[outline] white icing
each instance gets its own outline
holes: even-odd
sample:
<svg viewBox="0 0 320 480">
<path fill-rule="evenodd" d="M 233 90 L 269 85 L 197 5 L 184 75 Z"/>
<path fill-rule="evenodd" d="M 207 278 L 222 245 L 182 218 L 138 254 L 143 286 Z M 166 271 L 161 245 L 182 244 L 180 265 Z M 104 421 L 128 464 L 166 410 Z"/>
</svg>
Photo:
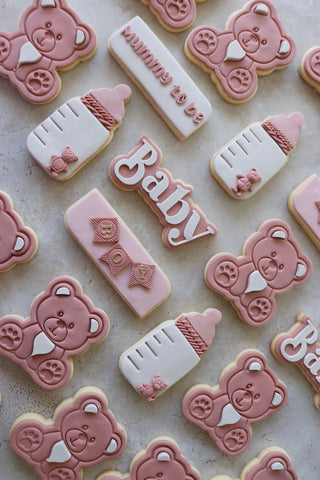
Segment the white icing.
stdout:
<svg viewBox="0 0 320 480">
<path fill-rule="evenodd" d="M 117 450 L 118 446 L 118 444 L 116 440 L 115 439 L 111 439 L 111 440 L 108 445 L 107 450 L 106 448 L 107 453 L 111 454 L 115 452 Z"/>
<path fill-rule="evenodd" d="M 39 355 L 43 355 L 49 353 L 54 350 L 55 346 L 55 344 L 46 336 L 44 332 L 40 332 L 34 339 L 33 344 L 33 350 L 31 354 L 31 356 Z"/>
<path fill-rule="evenodd" d="M 232 425 L 236 423 L 241 419 L 241 416 L 234 408 L 231 403 L 229 403 L 223 407 L 220 420 L 217 426 L 220 427 L 227 425 Z"/>
<path fill-rule="evenodd" d="M 99 323 L 96 319 L 92 318 L 90 320 L 90 333 L 96 333 L 98 331 L 99 327 Z"/>
<path fill-rule="evenodd" d="M 304 276 L 306 272 L 306 267 L 302 264 L 298 263 L 296 273 L 295 275 L 299 278 Z"/>
<path fill-rule="evenodd" d="M 274 232 L 273 232 L 271 236 L 272 236 L 272 238 L 282 239 L 286 239 L 286 235 L 284 231 L 282 230 L 278 230 Z"/>
<path fill-rule="evenodd" d="M 42 0 L 41 2 L 41 6 L 44 7 L 56 7 L 55 0 Z"/>
<path fill-rule="evenodd" d="M 281 403 L 283 398 L 281 394 L 277 392 L 275 392 L 272 400 L 272 405 L 277 406 L 279 406 Z"/>
<path fill-rule="evenodd" d="M 183 198 L 189 194 L 192 193 L 192 189 L 186 189 L 177 184 L 176 190 L 163 201 L 160 203 L 156 203 L 156 205 L 163 214 L 166 221 L 171 225 L 178 225 L 182 223 L 187 217 L 190 211 L 190 206 Z M 169 215 L 168 212 L 175 206 L 179 206 L 178 212 L 173 215 Z"/>
<path fill-rule="evenodd" d="M 255 270 L 249 275 L 248 280 L 248 284 L 245 293 L 256 292 L 262 291 L 267 286 L 267 282 L 266 281 L 262 276 L 259 271 Z"/>
<path fill-rule="evenodd" d="M 94 403 L 90 403 L 85 406 L 84 411 L 87 413 L 97 414 L 99 411 L 98 407 Z"/>
<path fill-rule="evenodd" d="M 83 31 L 78 29 L 77 31 L 76 38 L 76 45 L 81 45 L 85 40 L 85 35 Z"/>
<path fill-rule="evenodd" d="M 283 471 L 285 467 L 284 466 L 281 462 L 275 462 L 271 464 L 271 470 L 274 471 Z"/>
<path fill-rule="evenodd" d="M 51 177 L 51 173 L 46 168 L 50 163 L 52 155 L 60 156 L 65 148 L 69 146 L 74 153 L 78 156 L 78 161 L 74 162 L 68 164 L 68 172 L 60 173 L 58 179 L 62 180 L 68 178 L 77 169 L 103 147 L 109 137 L 110 133 L 89 110 L 85 106 L 81 101 L 79 97 L 72 99 L 65 103 L 28 135 L 27 140 L 27 147 L 30 153 L 39 164 Z"/>
<path fill-rule="evenodd" d="M 278 145 L 260 124 L 254 124 L 243 131 L 233 140 L 213 156 L 211 163 L 211 167 L 214 173 L 222 184 L 224 184 L 233 198 L 240 199 L 232 190 L 237 181 L 237 174 L 241 174 L 246 175 L 252 168 L 256 169 L 262 180 L 252 185 L 252 191 L 246 191 L 241 198 L 249 198 L 253 195 L 281 169 L 287 161 L 287 157 Z"/>
<path fill-rule="evenodd" d="M 70 296 L 71 294 L 70 290 L 66 287 L 59 287 L 55 293 L 56 296 Z"/>
<path fill-rule="evenodd" d="M 269 14 L 269 9 L 267 5 L 265 4 L 260 4 L 255 8 L 254 12 L 258 14 L 265 15 L 265 16 Z"/>
<path fill-rule="evenodd" d="M 246 55 L 246 53 L 237 40 L 234 40 L 228 45 L 226 55 L 224 61 L 239 61 L 243 59 Z"/>
<path fill-rule="evenodd" d="M 157 461 L 162 462 L 169 462 L 171 460 L 170 456 L 168 452 L 162 451 L 164 452 L 159 452 L 159 454 L 157 456 Z"/>
<path fill-rule="evenodd" d="M 14 251 L 19 251 L 23 249 L 25 245 L 25 242 L 23 238 L 19 236 L 17 236 L 16 241 L 14 247 Z"/>
<path fill-rule="evenodd" d="M 151 382 L 156 375 L 160 375 L 169 388 L 171 386 L 189 372 L 200 360 L 200 358 L 181 331 L 175 325 L 174 320 L 163 324 L 150 332 L 144 339 L 128 349 L 122 355 L 119 363 L 121 371 L 131 385 L 136 389 L 138 385 Z M 166 390 L 162 390 L 157 394 L 159 395 Z"/>
<path fill-rule="evenodd" d="M 289 53 L 291 48 L 290 44 L 287 40 L 283 40 L 281 43 L 281 45 L 278 53 L 281 54 L 285 54 Z"/>
<path fill-rule="evenodd" d="M 42 57 L 42 54 L 36 49 L 32 43 L 28 41 L 29 42 L 27 42 L 21 46 L 20 53 L 18 61 L 17 66 L 18 67 L 23 64 L 27 64 L 34 63 L 38 62 Z"/>
<path fill-rule="evenodd" d="M 253 362 L 249 365 L 249 371 L 261 371 L 262 369 L 262 367 L 260 363 L 255 361 Z"/>
<path fill-rule="evenodd" d="M 317 342 L 319 334 L 317 329 L 309 319 L 306 326 L 293 338 L 287 338 L 281 343 L 280 350 L 283 357 L 288 361 L 292 363 L 296 363 L 303 359 L 307 353 L 308 345 L 312 345 Z"/>
<path fill-rule="evenodd" d="M 63 440 L 61 440 L 53 445 L 49 457 L 45 460 L 49 463 L 64 463 L 68 461 L 72 456 Z"/>
<path fill-rule="evenodd" d="M 145 23 L 141 18 L 137 16 L 132 19 L 125 25 L 113 33 L 109 41 L 109 49 L 116 59 L 123 64 L 126 70 L 142 90 L 146 92 L 147 96 L 161 115 L 173 129 L 179 138 L 186 138 L 203 125 L 208 119 L 212 112 L 212 108 L 208 100 L 199 89 L 193 81 L 164 45 Z M 135 51 L 122 33 L 128 25 L 131 29 L 148 48 L 153 55 L 173 78 L 171 82 L 166 84 L 162 84 L 153 71 L 145 65 L 144 61 Z M 176 102 L 176 98 L 169 93 L 174 85 L 180 86 L 180 91 L 187 95 L 187 99 L 185 103 L 180 105 Z M 203 114 L 204 118 L 199 123 L 195 123 L 192 116 L 187 115 L 184 110 L 193 103 L 197 108 L 197 112 Z"/>
</svg>

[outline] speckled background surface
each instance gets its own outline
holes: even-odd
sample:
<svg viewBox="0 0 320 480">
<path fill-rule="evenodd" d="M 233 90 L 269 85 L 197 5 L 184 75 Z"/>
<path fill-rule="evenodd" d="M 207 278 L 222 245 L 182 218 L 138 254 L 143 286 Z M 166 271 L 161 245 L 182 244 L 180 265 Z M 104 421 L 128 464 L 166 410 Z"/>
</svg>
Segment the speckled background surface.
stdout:
<svg viewBox="0 0 320 480">
<path fill-rule="evenodd" d="M 297 44 L 297 57 L 289 67 L 259 80 L 258 92 L 252 100 L 242 105 L 229 105 L 219 95 L 207 75 L 185 58 L 182 47 L 188 32 L 175 35 L 165 31 L 145 6 L 138 0 L 70 0 L 70 6 L 96 30 L 100 43 L 93 59 L 62 75 L 62 91 L 52 104 L 41 106 L 29 105 L 5 79 L 0 78 L 0 188 L 10 195 L 17 211 L 38 236 L 40 249 L 32 260 L 0 275 L 0 316 L 12 314 L 28 317 L 33 298 L 57 275 L 68 274 L 79 280 L 85 292 L 97 306 L 105 310 L 111 319 L 111 330 L 108 339 L 74 360 L 74 376 L 65 387 L 55 392 L 46 392 L 39 388 L 20 367 L 0 356 L 0 389 L 3 397 L 0 412 L 0 477 L 6 480 L 32 480 L 37 478 L 35 472 L 11 451 L 8 444 L 8 433 L 15 418 L 25 412 L 36 412 L 50 418 L 56 405 L 83 386 L 92 385 L 103 389 L 118 420 L 127 430 L 128 446 L 121 458 L 114 462 L 105 462 L 84 470 L 84 480 L 94 479 L 101 472 L 115 468 L 127 473 L 132 457 L 157 435 L 169 435 L 178 442 L 183 453 L 200 472 L 203 480 L 225 473 L 237 479 L 243 465 L 266 447 L 276 445 L 286 449 L 301 480 L 317 480 L 319 476 L 319 444 L 320 414 L 313 405 L 313 389 L 296 367 L 282 366 L 270 353 L 270 341 L 277 333 L 289 329 L 299 312 L 306 312 L 319 325 L 320 253 L 287 210 L 287 199 L 290 192 L 310 174 L 319 172 L 320 96 L 301 80 L 298 73 L 299 63 L 306 50 L 320 43 L 320 17 L 319 0 L 274 0 L 280 17 Z M 277 297 L 277 313 L 267 326 L 256 329 L 244 325 L 228 302 L 207 288 L 203 280 L 204 265 L 212 255 L 224 250 L 240 256 L 244 241 L 268 218 L 281 218 L 289 223 L 297 240 L 314 264 L 313 275 L 307 284 Z M 186 390 L 195 383 L 216 384 L 222 370 L 243 348 L 258 348 L 267 356 L 271 366 L 288 387 L 289 401 L 282 411 L 253 426 L 253 439 L 248 449 L 236 458 L 226 458 L 202 430 L 185 420 L 181 413 L 181 401 Z M 75 242 L 64 226 L 64 214 L 69 205 L 96 186 L 123 218 L 171 280 L 172 290 L 169 299 L 142 321 L 137 318 Z M 167 126 L 107 52 L 107 41 L 112 32 L 136 14 L 140 15 L 164 42 L 212 102 L 213 114 L 207 124 L 182 144 L 178 141 Z M 69 181 L 60 183 L 50 178 L 28 154 L 25 141 L 29 132 L 67 99 L 104 86 L 111 87 L 127 81 L 134 91 L 122 125 L 107 148 Z M 193 371 L 151 405 L 137 395 L 118 371 L 118 358 L 125 349 L 162 321 L 177 317 L 181 312 L 202 311 L 209 306 L 220 309 L 223 316 L 211 348 Z M 163 166 L 176 178 L 194 186 L 193 199 L 220 231 L 217 236 L 174 251 L 168 250 L 161 242 L 162 226 L 137 193 L 120 191 L 108 178 L 108 165 L 115 156 L 129 152 L 145 132 L 163 149 Z M 237 202 L 226 194 L 209 173 L 209 161 L 213 153 L 249 124 L 279 113 L 287 114 L 297 110 L 306 115 L 298 145 L 286 167 L 253 198 L 245 202 Z M 199 5 L 196 26 L 209 22 L 221 30 L 229 14 L 243 6 L 243 0 L 209 0 Z M 0 0 L 0 26 L 2 30 L 15 31 L 20 14 L 29 4 L 28 0 Z"/>
</svg>

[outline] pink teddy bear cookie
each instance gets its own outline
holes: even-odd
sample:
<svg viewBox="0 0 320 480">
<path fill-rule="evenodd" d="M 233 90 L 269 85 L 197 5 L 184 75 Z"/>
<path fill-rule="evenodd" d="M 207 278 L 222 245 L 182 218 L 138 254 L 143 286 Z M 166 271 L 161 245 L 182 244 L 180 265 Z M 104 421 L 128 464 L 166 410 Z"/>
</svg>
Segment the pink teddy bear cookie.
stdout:
<svg viewBox="0 0 320 480">
<path fill-rule="evenodd" d="M 32 103 L 41 104 L 51 101 L 59 94 L 61 82 L 57 71 L 69 69 L 81 61 L 85 61 L 94 54 L 97 47 L 97 40 L 94 30 L 88 25 L 82 22 L 73 10 L 69 8 L 66 0 L 34 0 L 31 6 L 24 11 L 19 23 L 19 30 L 13 33 L 0 31 L 0 75 L 6 77 L 19 91 L 24 98 Z"/>
<path fill-rule="evenodd" d="M 102 341 L 108 335 L 110 324 L 107 316 L 102 310 L 96 309 L 90 299 L 83 294 L 80 284 L 74 279 L 70 277 L 58 277 L 49 283 L 45 291 L 37 296 L 31 307 L 30 318 L 25 320 L 16 316 L 8 316 L 0 319 L 0 354 L 9 358 L 22 367 L 38 385 L 48 390 L 54 390 L 63 386 L 68 382 L 73 373 L 73 361 L 70 357 L 86 351 L 91 345 Z"/>
<path fill-rule="evenodd" d="M 146 449 L 135 456 L 132 461 L 130 467 L 130 473 L 123 475 L 115 471 L 106 472 L 99 476 L 97 480 L 151 480 L 160 478 L 163 480 L 201 480 L 199 473 L 191 467 L 189 463 L 181 454 L 178 446 L 175 441 L 168 437 L 157 437 L 148 445 Z"/>
<path fill-rule="evenodd" d="M 295 57 L 296 49 L 293 39 L 289 37 L 279 20 L 274 6 L 269 0 L 257 1 L 255 0 L 245 5 L 243 9 L 233 14 L 227 21 L 225 30 L 220 31 L 211 26 L 200 26 L 193 30 L 186 40 L 185 47 L 186 56 L 194 63 L 200 66 L 205 72 L 209 73 L 219 92 L 228 102 L 239 103 L 249 100 L 256 92 L 258 84 L 258 74 L 265 75 L 288 65 Z"/>
<path fill-rule="evenodd" d="M 288 224 L 280 220 L 268 220 L 262 224 L 258 232 L 252 235 L 245 244 L 242 256 L 236 257 L 228 253 L 223 253 L 216 255 L 210 259 L 206 266 L 204 275 L 206 283 L 210 288 L 231 301 L 241 319 L 249 325 L 254 326 L 264 325 L 274 316 L 276 308 L 275 295 L 289 291 L 293 286 L 305 283 L 312 274 L 312 264 L 308 257 L 304 254 L 296 241 Z"/>
<path fill-rule="evenodd" d="M 228 455 L 233 456 L 240 454 L 247 448 L 251 440 L 251 424 L 263 419 L 273 412 L 277 411 L 285 405 L 288 396 L 286 387 L 269 367 L 263 354 L 256 350 L 245 350 L 237 357 L 236 361 L 229 365 L 223 372 L 219 381 L 219 385 L 212 387 L 203 384 L 192 387 L 183 398 L 182 411 L 186 418 L 206 431 L 221 451 Z"/>
<path fill-rule="evenodd" d="M 48 420 L 39 415 L 32 413 L 22 415 L 14 422 L 9 435 L 10 445 L 14 452 L 29 464 L 35 468 L 36 472 L 42 480 L 82 480 L 82 467 L 95 465 L 105 460 L 112 460 L 120 455 L 126 447 L 126 434 L 122 426 L 117 423 L 114 416 L 108 407 L 107 399 L 101 390 L 91 387 L 85 387 L 77 392 L 75 396 L 64 401 L 56 409 L 53 419 Z"/>
<path fill-rule="evenodd" d="M 300 67 L 300 74 L 303 79 L 318 92 L 320 93 L 320 46 L 312 48 L 306 52 L 301 62 Z"/>
<path fill-rule="evenodd" d="M 1 233 L 0 240 L 0 272 L 8 270 L 18 263 L 24 262 L 29 260 L 35 255 L 38 245 L 36 234 L 29 228 L 25 227 L 19 215 L 14 211 L 12 202 L 9 196 L 5 193 L 0 191 L 0 229 Z"/>
</svg>

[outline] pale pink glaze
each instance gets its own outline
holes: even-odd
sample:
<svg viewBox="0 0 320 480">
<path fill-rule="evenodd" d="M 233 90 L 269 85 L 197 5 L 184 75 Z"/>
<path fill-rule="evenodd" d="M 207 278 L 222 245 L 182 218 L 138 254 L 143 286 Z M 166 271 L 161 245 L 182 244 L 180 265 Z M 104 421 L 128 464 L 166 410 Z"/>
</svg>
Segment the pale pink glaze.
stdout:
<svg viewBox="0 0 320 480">
<path fill-rule="evenodd" d="M 320 200 L 320 178 L 316 175 L 312 175 L 303 187 L 296 192 L 293 198 L 293 207 L 295 212 L 303 223 L 309 228 L 316 238 L 320 241 L 320 229 L 319 216 L 320 214 L 319 209 L 316 203 Z"/>
<path fill-rule="evenodd" d="M 170 31 L 179 31 L 187 29 L 191 25 L 195 19 L 196 15 L 196 1 L 200 1 L 198 0 L 146 0 L 152 10 L 156 15 L 162 23 L 166 25 Z M 145 0 L 142 1 L 145 3 Z"/>
<path fill-rule="evenodd" d="M 104 198 L 97 189 L 94 189 L 69 208 L 66 214 L 65 220 L 67 228 L 90 257 L 95 262 L 99 269 L 140 318 L 144 317 L 166 299 L 170 292 L 170 284 L 167 278 L 119 216 L 111 206 Z M 95 231 L 91 223 L 91 218 L 117 218 L 119 227 L 119 243 L 132 261 L 128 262 L 125 267 L 113 275 L 108 264 L 101 257 L 114 246 L 114 243 L 107 244 L 94 242 L 95 235 Z M 154 265 L 156 269 L 153 275 L 151 288 L 138 284 L 130 286 L 129 283 L 133 262 L 140 262 L 144 265 Z M 115 264 L 119 265 L 118 261 L 121 257 L 117 254 Z"/>
<path fill-rule="evenodd" d="M 125 84 L 118 84 L 114 89 L 100 88 L 102 89 L 93 90 L 89 93 L 105 108 L 116 121 L 117 123 L 121 122 L 125 109 L 124 104 L 128 101 L 130 97 L 132 92 L 129 86 Z"/>
<path fill-rule="evenodd" d="M 205 385 L 193 386 L 183 399 L 182 412 L 186 418 L 206 431 L 224 453 L 231 456 L 241 454 L 248 446 L 251 439 L 251 424 L 261 420 L 273 412 L 277 411 L 283 407 L 287 400 L 288 395 L 286 387 L 269 367 L 263 354 L 256 350 L 246 350 L 238 356 L 235 363 L 231 364 L 220 378 L 219 385 L 212 387 Z"/>
<path fill-rule="evenodd" d="M 135 456 L 130 465 L 130 471 L 127 475 L 122 476 L 123 480 L 141 480 L 162 478 L 166 480 L 201 480 L 198 472 L 193 469 L 185 457 L 183 457 L 176 443 L 168 438 L 159 438 L 153 440 L 144 451 Z M 105 472 L 97 480 L 113 480 L 120 477 L 116 477 L 110 472 Z"/>
<path fill-rule="evenodd" d="M 260 461 L 246 472 L 245 480 L 298 480 L 298 477 L 291 464 L 290 458 L 282 449 L 276 450 L 275 447 L 272 447 L 272 451 L 267 451 L 262 457 Z"/>
<path fill-rule="evenodd" d="M 307 80 L 309 80 L 317 91 L 320 91 L 320 47 L 318 46 L 310 50 L 306 55 L 303 62 L 304 75 L 305 75 Z"/>
<path fill-rule="evenodd" d="M 263 126 L 267 123 L 272 124 L 279 132 L 278 138 L 274 135 L 273 138 L 279 145 L 281 149 L 284 140 L 291 146 L 284 150 L 289 150 L 289 151 L 295 148 L 300 134 L 300 127 L 303 125 L 304 119 L 303 115 L 299 112 L 294 112 L 288 116 L 280 115 L 268 118 L 267 121 L 263 122 L 262 125 Z M 290 152 L 285 152 L 286 154 Z"/>
<path fill-rule="evenodd" d="M 80 284 L 74 279 L 70 277 L 58 277 L 51 281 L 44 292 L 37 296 L 31 308 L 30 318 L 24 319 L 11 315 L 0 319 L 0 354 L 6 356 L 21 366 L 33 379 L 40 386 L 48 390 L 54 390 L 65 385 L 72 376 L 73 364 L 69 357 L 79 354 L 87 350 L 91 345 L 102 341 L 108 334 L 110 325 L 108 317 L 102 310 L 95 308 L 90 299 L 83 294 Z"/>
<path fill-rule="evenodd" d="M 289 225 L 281 220 L 270 220 L 263 223 L 258 232 L 251 236 L 245 245 L 243 256 L 238 257 L 225 253 L 215 255 L 207 264 L 205 271 L 205 280 L 208 286 L 232 302 L 242 320 L 249 325 L 256 326 L 264 325 L 274 316 L 276 308 L 275 295 L 290 290 L 293 286 L 305 283 L 309 278 L 312 272 L 312 264 L 308 257 L 304 254 L 293 236 Z"/>
<path fill-rule="evenodd" d="M 11 268 L 18 263 L 24 262 L 30 259 L 35 253 L 37 249 L 37 239 L 34 233 L 24 225 L 20 217 L 14 210 L 9 196 L 4 192 L 0 192 L 0 266 L 0 272 Z"/>
<path fill-rule="evenodd" d="M 296 48 L 293 39 L 288 36 L 277 16 L 276 9 L 269 0 L 255 1 L 249 3 L 241 10 L 232 15 L 227 23 L 225 30 L 220 31 L 211 26 L 201 26 L 193 30 L 186 41 L 186 48 L 195 63 L 200 63 L 205 71 L 209 70 L 212 77 L 219 83 L 218 88 L 223 94 L 227 100 L 238 102 L 246 101 L 255 93 L 258 83 L 257 73 L 267 73 L 287 65 L 294 59 Z"/>
<path fill-rule="evenodd" d="M 45 0 L 34 0 L 31 6 L 24 11 L 19 23 L 19 30 L 13 33 L 0 31 L 0 74 L 8 79 L 19 91 L 25 99 L 31 102 L 41 104 L 53 100 L 59 91 L 61 82 L 57 71 L 68 68 L 94 53 L 97 43 L 95 32 L 90 26 L 82 22 L 73 10 L 69 8 L 66 0 L 53 0 L 55 6 L 41 6 L 50 3 Z"/>
<path fill-rule="evenodd" d="M 194 329 L 205 343 L 208 349 L 209 345 L 210 346 L 215 335 L 215 327 L 221 320 L 222 316 L 220 311 L 215 309 L 208 309 L 204 314 L 196 313 L 197 312 L 186 314 L 188 320 Z"/>
<path fill-rule="evenodd" d="M 35 418 L 25 419 L 25 414 L 21 420 L 17 419 L 10 433 L 9 441 L 13 451 L 34 468 L 36 472 L 42 480 L 64 479 L 73 480 L 80 480 L 82 476 L 82 467 L 95 465 L 105 460 L 117 458 L 126 447 L 126 433 L 117 423 L 113 415 L 108 408 L 107 400 L 102 391 L 93 388 L 91 392 L 78 392 L 69 404 L 70 399 L 58 406 L 57 410 L 52 420 Z M 64 454 L 60 456 L 57 451 L 59 447 L 58 442 L 63 446 Z M 60 461 L 50 460 L 55 452 L 55 457 L 60 457 Z"/>
</svg>

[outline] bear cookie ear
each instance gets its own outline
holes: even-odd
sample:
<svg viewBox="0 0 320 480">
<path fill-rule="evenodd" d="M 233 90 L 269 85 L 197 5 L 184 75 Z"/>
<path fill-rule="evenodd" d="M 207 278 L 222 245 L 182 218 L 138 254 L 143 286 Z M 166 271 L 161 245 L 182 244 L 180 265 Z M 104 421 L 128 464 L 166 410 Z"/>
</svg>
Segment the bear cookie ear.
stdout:
<svg viewBox="0 0 320 480">
<path fill-rule="evenodd" d="M 37 7 L 40 8 L 57 8 L 61 7 L 60 5 L 60 1 L 58 0 L 38 0 Z"/>
<path fill-rule="evenodd" d="M 97 337 L 101 332 L 105 325 L 105 319 L 100 315 L 96 312 L 92 312 L 90 315 L 90 323 L 88 335 L 90 338 Z"/>
<path fill-rule="evenodd" d="M 282 38 L 281 40 L 280 47 L 278 51 L 277 57 L 280 58 L 284 58 L 290 54 L 292 49 L 290 41 L 286 38 Z"/>
<path fill-rule="evenodd" d="M 287 397 L 287 396 L 284 390 L 279 386 L 276 386 L 274 390 L 274 394 L 271 403 L 271 408 L 276 409 L 280 408 L 286 403 Z"/>
<path fill-rule="evenodd" d="M 299 258 L 298 261 L 295 276 L 294 278 L 296 282 L 300 282 L 299 281 L 304 279 L 308 272 L 308 266 L 304 259 Z"/>
<path fill-rule="evenodd" d="M 265 16 L 270 15 L 270 10 L 267 4 L 260 2 L 253 6 L 253 12 L 259 15 L 263 15 Z"/>
<path fill-rule="evenodd" d="M 116 433 L 113 433 L 109 442 L 106 448 L 105 453 L 107 456 L 112 456 L 118 453 L 123 447 L 123 446 L 126 442 L 126 440 Z"/>
<path fill-rule="evenodd" d="M 87 47 L 88 44 L 91 39 L 92 35 L 92 34 L 87 28 L 85 25 L 77 25 L 76 35 L 75 42 L 75 49 L 77 50 L 81 50 Z"/>
</svg>

